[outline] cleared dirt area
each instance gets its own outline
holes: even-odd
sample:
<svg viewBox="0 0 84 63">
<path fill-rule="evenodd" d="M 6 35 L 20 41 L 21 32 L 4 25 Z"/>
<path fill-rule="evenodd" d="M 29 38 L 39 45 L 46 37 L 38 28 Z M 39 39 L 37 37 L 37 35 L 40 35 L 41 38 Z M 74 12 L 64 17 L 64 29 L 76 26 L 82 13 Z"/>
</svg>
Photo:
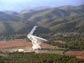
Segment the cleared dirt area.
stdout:
<svg viewBox="0 0 84 63">
<path fill-rule="evenodd" d="M 84 51 L 69 51 L 65 52 L 65 55 L 76 56 L 76 58 L 80 59 L 84 59 Z"/>
<path fill-rule="evenodd" d="M 0 50 L 8 48 L 21 47 L 27 47 L 31 48 L 32 46 L 32 42 L 26 41 L 28 40 L 18 39 L 14 39 L 16 40 L 4 41 L 0 41 Z M 41 44 L 42 48 L 55 48 L 55 46 L 50 45 L 46 43 L 42 42 L 42 46 Z"/>
</svg>

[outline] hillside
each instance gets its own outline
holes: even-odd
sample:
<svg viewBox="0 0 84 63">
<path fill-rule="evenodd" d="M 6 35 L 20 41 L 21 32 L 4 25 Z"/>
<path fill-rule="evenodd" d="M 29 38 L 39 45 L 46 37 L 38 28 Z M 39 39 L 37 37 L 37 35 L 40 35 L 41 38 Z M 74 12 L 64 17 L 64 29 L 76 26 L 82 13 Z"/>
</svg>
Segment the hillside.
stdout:
<svg viewBox="0 0 84 63">
<path fill-rule="evenodd" d="M 37 33 L 43 34 L 40 32 L 46 33 L 50 33 L 51 31 L 58 32 L 80 32 L 84 33 L 84 28 L 83 30 L 84 26 L 84 5 L 79 5 L 81 6 L 64 6 L 60 7 L 46 8 L 42 10 L 43 9 L 39 10 L 25 11 L 23 11 L 19 13 L 9 11 L 7 12 L 0 12 L 0 35 L 4 35 L 4 36 L 8 35 L 19 34 L 24 34 L 24 35 L 28 33 L 31 28 L 35 25 L 41 26 L 40 27 L 39 29 L 41 30 Z"/>
<path fill-rule="evenodd" d="M 40 26 L 42 26 L 50 29 L 57 32 L 57 31 L 60 32 L 75 32 L 73 31 L 79 32 L 83 32 L 84 30 L 83 31 L 84 23 L 83 25 L 84 21 L 84 6 L 83 5 L 81 6 L 75 6 L 77 7 L 70 6 L 66 6 L 55 8 L 51 8 L 43 10 L 33 15 L 28 19 L 27 20 L 31 22 L 36 23 Z M 26 18 L 28 16 L 27 14 Z"/>
</svg>

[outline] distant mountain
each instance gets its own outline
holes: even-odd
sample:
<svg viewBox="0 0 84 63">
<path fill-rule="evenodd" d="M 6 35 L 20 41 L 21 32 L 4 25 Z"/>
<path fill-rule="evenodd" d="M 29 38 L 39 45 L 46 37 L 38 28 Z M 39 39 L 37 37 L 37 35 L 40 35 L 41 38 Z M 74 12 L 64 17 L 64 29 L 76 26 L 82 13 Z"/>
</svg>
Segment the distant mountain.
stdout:
<svg viewBox="0 0 84 63">
<path fill-rule="evenodd" d="M 43 27 L 50 28 L 48 29 L 58 32 L 56 31 L 61 32 L 83 32 L 84 30 L 83 31 L 84 23 L 83 25 L 84 21 L 84 5 L 79 5 L 81 6 L 65 6 L 54 8 L 48 8 L 38 11 L 34 11 L 30 13 L 28 13 L 21 15 L 25 18 L 24 21 L 26 18 L 26 21 L 31 22 L 34 24 L 38 24 L 38 25 Z"/>
<path fill-rule="evenodd" d="M 45 31 L 46 34 L 48 31 L 59 32 L 80 32 L 84 33 L 84 28 L 83 30 L 84 26 L 84 5 L 79 5 L 81 6 L 65 6 L 50 8 L 49 7 L 44 9 L 44 8 L 40 10 L 37 9 L 33 10 L 25 10 L 19 13 L 13 12 L 0 12 L 0 35 L 14 34 L 15 33 L 20 34 L 24 34 L 29 32 L 29 28 L 30 29 L 35 25 L 36 25 L 40 26 L 42 30 L 40 31 Z"/>
</svg>

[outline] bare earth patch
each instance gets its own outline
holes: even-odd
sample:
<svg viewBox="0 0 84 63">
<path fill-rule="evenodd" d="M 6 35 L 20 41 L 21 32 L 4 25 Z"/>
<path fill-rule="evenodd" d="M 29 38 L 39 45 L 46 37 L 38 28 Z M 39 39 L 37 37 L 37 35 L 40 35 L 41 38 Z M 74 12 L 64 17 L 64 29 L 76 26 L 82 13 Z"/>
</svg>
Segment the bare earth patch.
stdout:
<svg viewBox="0 0 84 63">
<path fill-rule="evenodd" d="M 84 51 L 68 51 L 63 54 L 67 55 L 76 56 L 76 58 L 80 59 L 84 59 Z"/>
<path fill-rule="evenodd" d="M 32 42 L 26 41 L 28 40 L 18 39 L 14 39 L 16 40 L 4 41 L 0 41 L 0 50 L 9 48 L 20 47 L 27 47 L 31 48 L 32 46 Z M 41 46 L 43 47 L 41 48 L 54 48 L 56 47 L 43 42 Z"/>
</svg>

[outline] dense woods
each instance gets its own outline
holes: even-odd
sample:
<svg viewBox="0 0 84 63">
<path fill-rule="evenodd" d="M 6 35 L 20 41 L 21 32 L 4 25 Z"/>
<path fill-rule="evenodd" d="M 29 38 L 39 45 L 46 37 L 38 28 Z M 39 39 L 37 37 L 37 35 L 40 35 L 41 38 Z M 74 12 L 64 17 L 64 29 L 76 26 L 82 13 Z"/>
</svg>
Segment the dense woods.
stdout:
<svg viewBox="0 0 84 63">
<path fill-rule="evenodd" d="M 49 43 L 55 46 L 58 46 L 64 48 L 68 50 L 84 50 L 84 35 L 69 35 L 71 36 L 67 35 L 68 36 L 58 35 L 60 36 L 56 36 L 52 37 Z M 63 42 L 65 43 L 55 42 L 55 40 L 59 40 Z"/>
<path fill-rule="evenodd" d="M 42 54 L 28 53 L 8 53 L 7 55 L 7 52 L 5 56 L 0 56 L 0 63 L 84 63 L 84 60 L 76 59 L 75 57 L 71 56 L 66 56 L 53 54 Z"/>
</svg>

